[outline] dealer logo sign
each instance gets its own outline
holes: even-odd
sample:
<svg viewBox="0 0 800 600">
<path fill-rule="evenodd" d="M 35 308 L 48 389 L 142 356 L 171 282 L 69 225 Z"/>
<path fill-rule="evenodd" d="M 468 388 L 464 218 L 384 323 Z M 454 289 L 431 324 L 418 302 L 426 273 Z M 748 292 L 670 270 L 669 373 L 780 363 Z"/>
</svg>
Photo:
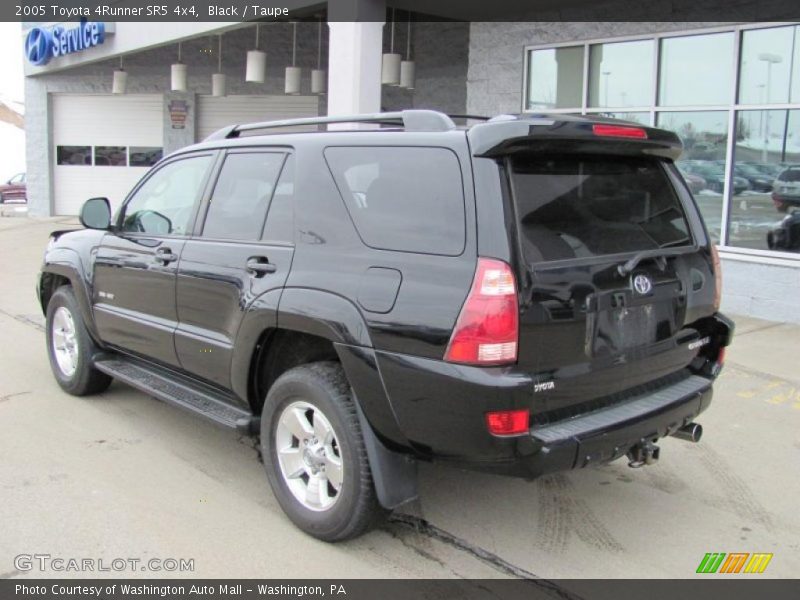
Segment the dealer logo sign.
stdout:
<svg viewBox="0 0 800 600">
<path fill-rule="evenodd" d="M 85 50 L 104 43 L 106 30 L 104 23 L 83 20 L 78 26 L 68 29 L 61 25 L 57 25 L 50 29 L 39 27 L 34 27 L 29 30 L 25 40 L 25 56 L 30 63 L 36 66 L 44 66 L 53 58 Z"/>
</svg>

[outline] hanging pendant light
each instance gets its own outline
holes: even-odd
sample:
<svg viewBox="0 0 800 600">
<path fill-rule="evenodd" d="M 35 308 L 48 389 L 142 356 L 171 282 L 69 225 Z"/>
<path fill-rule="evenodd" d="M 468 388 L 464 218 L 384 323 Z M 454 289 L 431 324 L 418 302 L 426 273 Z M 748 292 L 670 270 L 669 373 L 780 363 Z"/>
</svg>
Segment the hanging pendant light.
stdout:
<svg viewBox="0 0 800 600">
<path fill-rule="evenodd" d="M 259 50 L 259 41 L 260 25 L 256 24 L 256 28 L 255 49 L 247 52 L 246 69 L 246 73 L 245 82 L 264 83 L 266 76 L 266 53 Z"/>
<path fill-rule="evenodd" d="M 182 50 L 182 45 L 179 41 L 178 46 L 178 62 L 171 65 L 171 91 L 180 91 L 182 92 L 187 91 L 187 79 L 188 72 L 187 65 L 181 62 Z"/>
<path fill-rule="evenodd" d="M 216 73 L 212 74 L 212 95 L 216 97 L 222 97 L 226 96 L 226 76 L 222 71 L 222 35 L 218 35 L 218 68 Z"/>
<path fill-rule="evenodd" d="M 391 27 L 390 52 L 382 55 L 382 63 L 381 84 L 396 86 L 400 84 L 400 64 L 402 58 L 400 54 L 394 52 L 395 16 L 395 9 L 392 9 L 391 18 Z"/>
<path fill-rule="evenodd" d="M 318 26 L 318 53 L 317 68 L 312 70 L 311 75 L 311 94 L 324 94 L 326 90 L 326 71 L 322 69 L 321 62 L 322 29 L 322 20 L 321 17 Z"/>
<path fill-rule="evenodd" d="M 120 57 L 120 64 L 118 69 L 113 72 L 112 94 L 126 94 L 127 82 L 128 73 L 124 70 L 122 57 Z"/>
<path fill-rule="evenodd" d="M 293 21 L 292 65 L 286 67 L 285 74 L 285 94 L 296 95 L 300 93 L 301 73 L 301 68 L 296 66 L 296 43 L 297 23 Z"/>
<path fill-rule="evenodd" d="M 406 59 L 401 62 L 400 67 L 400 86 L 413 91 L 415 82 L 415 63 L 411 59 L 411 13 L 409 13 L 408 18 L 407 40 Z"/>
</svg>

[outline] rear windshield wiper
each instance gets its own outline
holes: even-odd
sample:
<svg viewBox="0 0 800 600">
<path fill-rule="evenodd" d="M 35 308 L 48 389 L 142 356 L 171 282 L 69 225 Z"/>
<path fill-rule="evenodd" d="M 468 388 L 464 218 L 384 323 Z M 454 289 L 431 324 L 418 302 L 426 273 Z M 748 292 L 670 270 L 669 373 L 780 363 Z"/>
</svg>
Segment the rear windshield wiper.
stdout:
<svg viewBox="0 0 800 600">
<path fill-rule="evenodd" d="M 695 245 L 691 246 L 687 246 L 674 248 L 664 248 L 644 250 L 637 253 L 627 261 L 618 265 L 617 269 L 620 275 L 625 276 L 631 273 L 638 265 L 641 261 L 650 258 L 663 259 L 665 265 L 666 258 L 696 252 L 700 249 Z"/>
</svg>

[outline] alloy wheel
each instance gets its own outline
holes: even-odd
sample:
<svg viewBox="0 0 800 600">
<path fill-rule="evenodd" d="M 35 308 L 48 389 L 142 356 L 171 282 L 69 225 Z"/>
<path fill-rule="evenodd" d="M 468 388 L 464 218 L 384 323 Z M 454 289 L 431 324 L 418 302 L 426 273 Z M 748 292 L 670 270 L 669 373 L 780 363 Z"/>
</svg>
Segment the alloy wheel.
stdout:
<svg viewBox="0 0 800 600">
<path fill-rule="evenodd" d="M 283 410 L 278 421 L 275 433 L 275 449 L 282 477 L 294 496 L 305 508 L 315 511 L 326 511 L 333 507 L 340 497 L 344 471 L 340 446 L 335 432 L 330 422 L 320 409 L 305 401 L 297 400 L 288 404 Z"/>
<path fill-rule="evenodd" d="M 58 367 L 62 374 L 68 378 L 73 376 L 77 368 L 78 363 L 79 349 L 74 319 L 70 311 L 65 306 L 61 306 L 54 312 L 52 323 L 52 340 L 53 350 Z"/>
</svg>

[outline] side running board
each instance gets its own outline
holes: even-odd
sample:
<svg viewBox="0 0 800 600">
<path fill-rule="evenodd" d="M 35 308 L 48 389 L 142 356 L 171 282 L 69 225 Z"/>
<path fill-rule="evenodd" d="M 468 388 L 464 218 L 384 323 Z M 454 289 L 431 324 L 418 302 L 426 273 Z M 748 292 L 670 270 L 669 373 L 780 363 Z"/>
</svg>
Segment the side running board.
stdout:
<svg viewBox="0 0 800 600">
<path fill-rule="evenodd" d="M 255 417 L 250 412 L 236 407 L 227 402 L 225 395 L 201 384 L 196 384 L 162 369 L 123 357 L 97 359 L 94 365 L 97 369 L 156 398 L 178 407 L 200 415 L 222 426 L 236 429 L 245 433 L 251 433 Z"/>
</svg>

